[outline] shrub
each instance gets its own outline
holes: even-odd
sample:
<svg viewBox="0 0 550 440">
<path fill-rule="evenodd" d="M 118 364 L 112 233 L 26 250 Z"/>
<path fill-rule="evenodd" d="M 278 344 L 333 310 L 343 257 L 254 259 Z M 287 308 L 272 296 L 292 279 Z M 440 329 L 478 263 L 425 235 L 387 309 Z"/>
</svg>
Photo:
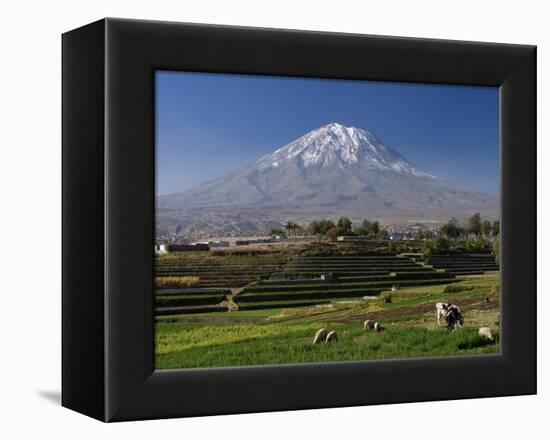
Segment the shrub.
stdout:
<svg viewBox="0 0 550 440">
<path fill-rule="evenodd" d="M 338 232 L 336 228 L 331 228 L 325 233 L 324 238 L 332 241 L 336 240 L 338 235 Z"/>
<path fill-rule="evenodd" d="M 299 254 L 305 256 L 340 256 L 341 252 L 337 246 L 328 244 L 324 245 L 318 245 L 312 246 Z"/>
<path fill-rule="evenodd" d="M 487 250 L 487 243 L 483 237 L 479 234 L 472 240 L 467 241 L 466 245 L 466 249 L 471 252 L 477 252 L 485 250 Z"/>
<path fill-rule="evenodd" d="M 424 243 L 424 247 L 422 255 L 426 262 L 432 255 L 437 254 L 445 253 L 449 251 L 449 244 L 448 240 L 440 236 L 432 240 L 429 240 Z"/>
<path fill-rule="evenodd" d="M 444 288 L 443 292 L 446 293 L 457 293 L 461 292 L 474 290 L 474 287 L 470 286 L 461 286 L 453 285 L 449 285 Z"/>
<path fill-rule="evenodd" d="M 155 277 L 155 285 L 157 289 L 183 288 L 187 288 L 189 287 L 198 285 L 200 282 L 200 278 L 197 276 L 170 276 L 168 277 Z"/>
</svg>

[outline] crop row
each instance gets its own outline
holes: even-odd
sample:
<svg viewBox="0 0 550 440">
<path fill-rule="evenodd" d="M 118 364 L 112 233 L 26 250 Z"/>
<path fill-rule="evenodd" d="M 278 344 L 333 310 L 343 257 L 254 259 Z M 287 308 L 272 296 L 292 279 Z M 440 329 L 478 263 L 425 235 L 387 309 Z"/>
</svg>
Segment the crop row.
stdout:
<svg viewBox="0 0 550 440">
<path fill-rule="evenodd" d="M 269 293 L 247 294 L 234 297 L 235 302 L 239 304 L 246 302 L 256 302 L 282 300 L 315 299 L 336 299 L 346 297 L 378 296 L 382 291 L 379 289 L 370 289 L 366 290 L 365 288 L 352 289 L 344 289 L 329 291 L 313 291 L 293 292 Z"/>
<path fill-rule="evenodd" d="M 156 290 L 155 294 L 163 296 L 178 296 L 182 295 L 191 296 L 214 295 L 226 295 L 231 294 L 231 289 L 219 288 L 180 288 L 178 289 L 168 289 Z"/>
<path fill-rule="evenodd" d="M 155 307 L 167 307 L 188 306 L 216 304 L 220 303 L 226 299 L 225 295 L 211 295 L 189 296 L 185 295 L 181 296 L 159 296 L 157 295 L 155 299 Z"/>
<path fill-rule="evenodd" d="M 330 300 L 319 300 L 315 301 L 307 300 L 300 300 L 296 301 L 275 301 L 255 303 L 245 303 L 239 306 L 239 311 L 246 310 L 259 310 L 279 308 L 306 307 L 309 306 L 314 306 L 326 304 L 330 304 Z"/>
<path fill-rule="evenodd" d="M 185 314 L 194 313 L 192 314 L 198 313 L 221 312 L 227 312 L 228 310 L 227 306 L 216 304 L 212 305 L 199 305 L 195 306 L 173 307 L 161 307 L 155 308 L 155 316 L 170 315 Z"/>
<path fill-rule="evenodd" d="M 268 299 L 271 295 L 289 294 L 294 293 L 315 294 L 324 295 L 325 292 L 336 294 L 343 291 L 350 292 L 361 292 L 391 288 L 393 281 L 379 281 L 377 282 L 333 285 L 321 286 L 297 286 L 293 288 L 289 286 L 285 288 L 274 287 L 273 289 L 267 289 L 263 286 L 250 286 L 234 297 L 234 301 L 238 302 L 247 296 L 252 295 Z M 405 280 L 398 283 L 402 286 L 410 286 L 439 284 L 446 284 L 456 281 L 452 278 L 443 278 L 441 279 Z M 368 294 L 366 292 L 363 296 Z"/>
</svg>

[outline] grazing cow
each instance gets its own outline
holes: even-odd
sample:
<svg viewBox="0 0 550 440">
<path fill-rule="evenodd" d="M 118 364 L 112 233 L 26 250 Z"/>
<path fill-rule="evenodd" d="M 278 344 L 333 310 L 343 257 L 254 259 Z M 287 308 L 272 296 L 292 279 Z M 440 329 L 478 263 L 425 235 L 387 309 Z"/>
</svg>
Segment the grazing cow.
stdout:
<svg viewBox="0 0 550 440">
<path fill-rule="evenodd" d="M 374 331 L 376 332 L 380 332 L 385 329 L 381 326 L 381 324 L 377 322 L 374 325 Z"/>
<path fill-rule="evenodd" d="M 364 321 L 363 327 L 365 331 L 367 331 L 373 329 L 374 327 L 375 322 L 372 320 L 367 319 L 367 320 Z"/>
<path fill-rule="evenodd" d="M 459 327 L 462 327 L 464 322 L 458 306 L 454 304 L 449 304 L 445 314 L 446 326 L 448 330 L 455 330 Z"/>
<path fill-rule="evenodd" d="M 325 342 L 327 343 L 331 342 L 335 342 L 338 340 L 336 331 L 332 330 L 334 331 L 331 331 L 327 334 Z"/>
<path fill-rule="evenodd" d="M 313 342 L 314 345 L 324 341 L 326 339 L 327 333 L 326 329 L 324 328 L 320 328 L 316 333 Z"/>
<path fill-rule="evenodd" d="M 451 305 L 448 303 L 439 302 L 435 304 L 436 312 L 436 317 L 438 325 L 442 325 L 441 324 L 440 318 L 445 318 L 448 308 Z"/>
<path fill-rule="evenodd" d="M 478 332 L 481 337 L 489 341 L 494 342 L 494 338 L 489 327 L 481 327 Z"/>
</svg>

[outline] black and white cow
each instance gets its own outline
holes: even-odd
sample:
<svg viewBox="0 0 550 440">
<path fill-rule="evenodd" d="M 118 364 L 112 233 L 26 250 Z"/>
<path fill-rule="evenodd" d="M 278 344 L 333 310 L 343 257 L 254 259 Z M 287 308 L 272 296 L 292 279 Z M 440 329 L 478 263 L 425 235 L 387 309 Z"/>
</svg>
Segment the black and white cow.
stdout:
<svg viewBox="0 0 550 440">
<path fill-rule="evenodd" d="M 436 303 L 436 317 L 438 325 L 441 325 L 441 318 L 445 319 L 445 325 L 449 330 L 453 330 L 463 325 L 463 319 L 459 308 L 456 304 L 439 302 L 440 303 Z"/>
<path fill-rule="evenodd" d="M 463 327 L 464 321 L 462 315 L 458 306 L 454 304 L 450 304 L 447 308 L 446 315 L 445 313 L 446 326 L 448 330 L 455 330 L 459 327 Z"/>
</svg>

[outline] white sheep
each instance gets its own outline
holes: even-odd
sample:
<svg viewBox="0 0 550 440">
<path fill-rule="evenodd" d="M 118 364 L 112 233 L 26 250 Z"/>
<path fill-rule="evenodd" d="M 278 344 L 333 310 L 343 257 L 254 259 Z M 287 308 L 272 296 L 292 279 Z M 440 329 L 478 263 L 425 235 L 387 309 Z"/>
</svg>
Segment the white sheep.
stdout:
<svg viewBox="0 0 550 440">
<path fill-rule="evenodd" d="M 364 321 L 363 327 L 365 331 L 366 331 L 370 330 L 374 328 L 374 324 L 375 324 L 373 320 L 370 320 L 368 319 Z"/>
<path fill-rule="evenodd" d="M 376 322 L 375 321 L 374 327 L 374 331 L 376 332 L 380 332 L 384 329 L 380 323 Z"/>
<path fill-rule="evenodd" d="M 494 341 L 494 337 L 492 336 L 491 329 L 488 327 L 481 327 L 478 332 L 481 337 L 488 340 L 492 342 Z"/>
<path fill-rule="evenodd" d="M 316 333 L 314 337 L 313 343 L 314 345 L 319 343 L 325 340 L 327 336 L 327 332 L 325 328 L 320 328 Z"/>
<path fill-rule="evenodd" d="M 333 330 L 334 331 L 331 331 L 327 334 L 325 342 L 335 342 L 339 339 L 337 337 L 337 332 Z"/>
</svg>

